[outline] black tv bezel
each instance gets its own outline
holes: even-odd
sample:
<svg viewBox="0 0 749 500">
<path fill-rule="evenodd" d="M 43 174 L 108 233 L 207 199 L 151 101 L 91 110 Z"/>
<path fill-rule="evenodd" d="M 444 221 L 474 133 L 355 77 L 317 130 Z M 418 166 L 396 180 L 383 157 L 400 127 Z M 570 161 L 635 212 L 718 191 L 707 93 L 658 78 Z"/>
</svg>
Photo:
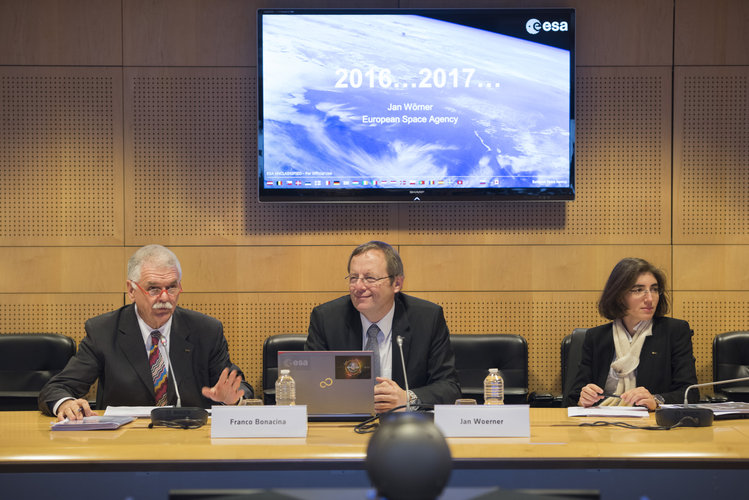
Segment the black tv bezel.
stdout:
<svg viewBox="0 0 749 500">
<path fill-rule="evenodd" d="M 426 201 L 446 202 L 451 201 L 573 201 L 575 197 L 575 87 L 576 70 L 575 63 L 576 42 L 575 9 L 571 8 L 397 8 L 370 9 L 360 8 L 262 8 L 257 10 L 257 44 L 258 154 L 257 158 L 258 200 L 262 203 L 408 203 Z M 571 38 L 570 63 L 570 150 L 569 187 L 511 188 L 494 187 L 476 188 L 353 188 L 265 189 L 263 150 L 263 136 L 262 17 L 266 14 L 346 14 L 419 15 L 438 18 L 445 15 L 451 18 L 463 14 L 482 14 L 509 12 L 522 16 L 563 15 L 569 19 L 569 34 Z M 525 36 L 529 41 L 534 38 Z"/>
</svg>

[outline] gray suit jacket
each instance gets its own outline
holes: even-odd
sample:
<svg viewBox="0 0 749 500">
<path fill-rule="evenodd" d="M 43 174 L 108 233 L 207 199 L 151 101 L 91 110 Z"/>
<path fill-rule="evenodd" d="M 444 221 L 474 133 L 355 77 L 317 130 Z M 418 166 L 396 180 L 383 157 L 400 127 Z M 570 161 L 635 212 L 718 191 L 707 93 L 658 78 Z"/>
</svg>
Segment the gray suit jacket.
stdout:
<svg viewBox="0 0 749 500">
<path fill-rule="evenodd" d="M 442 308 L 436 304 L 400 293 L 395 295 L 395 309 L 393 321 L 392 348 L 392 378 L 401 388 L 405 388 L 402 364 L 396 339 L 398 335 L 403 337 L 403 348 L 409 387 L 424 404 L 452 404 L 461 394 L 455 366 L 454 355 L 450 345 L 449 334 Z M 349 296 L 344 296 L 316 307 L 312 310 L 305 350 L 362 350 L 362 326 L 360 314 L 353 305 Z"/>
<path fill-rule="evenodd" d="M 77 352 L 62 371 L 51 379 L 40 392 L 39 408 L 43 413 L 51 415 L 52 406 L 61 399 L 67 397 L 79 398 L 84 396 L 95 381 L 99 381 L 96 402 L 97 410 L 110 406 L 154 406 L 155 402 L 152 378 L 147 354 L 136 316 L 133 304 L 121 308 L 90 319 L 85 324 L 86 335 L 80 344 Z M 221 322 L 204 314 L 178 307 L 174 311 L 170 335 L 169 354 L 171 365 L 168 387 L 169 404 L 176 404 L 175 379 L 178 386 L 182 406 L 193 406 L 207 408 L 216 403 L 202 396 L 201 388 L 214 386 L 225 367 L 239 370 L 230 360 Z M 253 397 L 253 388 L 243 380 L 243 389 L 247 398 Z"/>
</svg>

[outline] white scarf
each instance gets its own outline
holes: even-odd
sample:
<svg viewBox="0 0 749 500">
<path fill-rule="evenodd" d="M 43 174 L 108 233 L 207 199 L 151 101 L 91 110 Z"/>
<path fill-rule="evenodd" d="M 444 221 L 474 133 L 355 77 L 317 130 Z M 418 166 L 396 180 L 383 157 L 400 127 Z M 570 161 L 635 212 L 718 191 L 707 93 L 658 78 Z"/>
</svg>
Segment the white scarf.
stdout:
<svg viewBox="0 0 749 500">
<path fill-rule="evenodd" d="M 631 339 L 621 319 L 613 321 L 613 337 L 616 355 L 616 360 L 611 363 L 611 368 L 619 379 L 614 394 L 619 395 L 636 387 L 636 378 L 635 371 L 639 364 L 641 349 L 646 338 L 652 335 L 652 320 L 638 322 L 633 329 L 635 333 Z M 606 398 L 599 406 L 623 406 L 627 405 L 624 401 L 618 398 Z"/>
</svg>

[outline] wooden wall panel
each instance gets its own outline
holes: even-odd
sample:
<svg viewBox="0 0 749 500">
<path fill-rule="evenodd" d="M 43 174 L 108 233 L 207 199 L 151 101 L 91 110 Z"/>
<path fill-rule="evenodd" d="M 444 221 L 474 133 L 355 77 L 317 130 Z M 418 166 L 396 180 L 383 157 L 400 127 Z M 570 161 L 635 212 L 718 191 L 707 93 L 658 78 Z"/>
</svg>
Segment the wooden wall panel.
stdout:
<svg viewBox="0 0 749 500">
<path fill-rule="evenodd" d="M 709 3 L 702 0 L 675 0 L 674 65 L 749 65 L 749 33 L 747 29 L 749 22 L 749 3 L 744 0 L 713 0 Z"/>
<path fill-rule="evenodd" d="M 118 66 L 122 64 L 122 33 L 120 1 L 80 0 L 5 0 L 0 3 L 0 65 L 37 65 Z"/>
<path fill-rule="evenodd" d="M 354 247 L 342 246 L 266 246 L 244 247 L 237 246 L 219 247 L 176 247 L 172 247 L 180 259 L 183 270 L 183 289 L 187 291 L 212 292 L 255 292 L 262 293 L 285 292 L 319 292 L 348 293 L 348 285 L 345 280 L 348 258 Z"/>
<path fill-rule="evenodd" d="M 749 116 L 749 66 L 737 67 L 695 67 L 675 69 L 674 150 L 674 242 L 678 244 L 709 243 L 718 244 L 749 244 Z"/>
<path fill-rule="evenodd" d="M 112 68 L 0 67 L 0 135 L 2 142 L 0 149 L 0 237 L 5 245 L 34 245 L 97 244 L 110 245 L 123 243 L 122 204 L 122 115 L 121 70 Z"/>
<path fill-rule="evenodd" d="M 524 246 L 476 246 L 403 246 L 400 251 L 404 264 L 406 276 L 405 290 L 433 291 L 601 291 L 614 265 L 623 257 L 640 257 L 650 261 L 671 276 L 671 246 L 556 246 L 552 245 Z"/>
<path fill-rule="evenodd" d="M 11 294 L 58 293 L 62 294 L 73 293 L 125 293 L 126 263 L 125 250 L 121 247 L 6 247 L 0 246 L 0 290 L 0 294 Z"/>
<path fill-rule="evenodd" d="M 679 270 L 674 279 L 676 289 L 687 291 L 749 291 L 749 246 L 745 245 L 679 245 L 674 247 L 673 254 L 674 268 Z M 749 328 L 749 318 L 746 318 L 747 327 Z"/>
<path fill-rule="evenodd" d="M 213 0 L 207 3 L 200 0 L 167 0 L 154 2 L 150 0 L 122 0 L 124 34 L 123 39 L 124 65 L 129 66 L 248 66 L 257 64 L 254 48 L 255 35 L 255 11 L 253 3 L 241 0 Z"/>
<path fill-rule="evenodd" d="M 671 153 L 671 108 L 670 95 L 671 77 L 669 68 L 577 68 L 576 199 L 570 202 L 499 202 L 411 204 L 400 207 L 404 230 L 401 242 L 409 244 L 461 244 L 467 241 L 489 244 L 628 244 L 634 241 L 644 244 L 669 244 L 671 237 L 670 161 Z"/>
</svg>

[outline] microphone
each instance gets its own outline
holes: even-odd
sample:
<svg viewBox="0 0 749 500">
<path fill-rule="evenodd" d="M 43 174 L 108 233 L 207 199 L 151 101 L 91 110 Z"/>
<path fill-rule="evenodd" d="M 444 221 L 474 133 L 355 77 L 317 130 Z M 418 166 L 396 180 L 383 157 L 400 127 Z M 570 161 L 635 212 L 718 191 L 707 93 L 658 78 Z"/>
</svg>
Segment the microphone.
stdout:
<svg viewBox="0 0 749 500">
<path fill-rule="evenodd" d="M 688 394 L 691 389 L 695 388 L 713 386 L 737 382 L 749 381 L 749 377 L 741 377 L 743 378 L 730 379 L 698 384 L 694 384 L 687 387 L 684 394 L 684 401 L 683 405 L 669 408 L 660 408 L 655 411 L 656 421 L 657 425 L 670 427 L 678 423 L 682 426 L 699 427 L 711 426 L 714 419 L 714 415 L 712 409 L 701 407 L 690 407 L 688 400 Z"/>
<path fill-rule="evenodd" d="M 406 408 L 406 412 L 412 411 L 411 409 L 410 398 L 408 394 L 409 388 L 406 370 L 405 365 L 405 361 L 403 351 L 403 337 L 399 335 L 396 338 L 399 349 L 402 365 L 404 380 L 405 390 L 407 394 Z"/>
</svg>

